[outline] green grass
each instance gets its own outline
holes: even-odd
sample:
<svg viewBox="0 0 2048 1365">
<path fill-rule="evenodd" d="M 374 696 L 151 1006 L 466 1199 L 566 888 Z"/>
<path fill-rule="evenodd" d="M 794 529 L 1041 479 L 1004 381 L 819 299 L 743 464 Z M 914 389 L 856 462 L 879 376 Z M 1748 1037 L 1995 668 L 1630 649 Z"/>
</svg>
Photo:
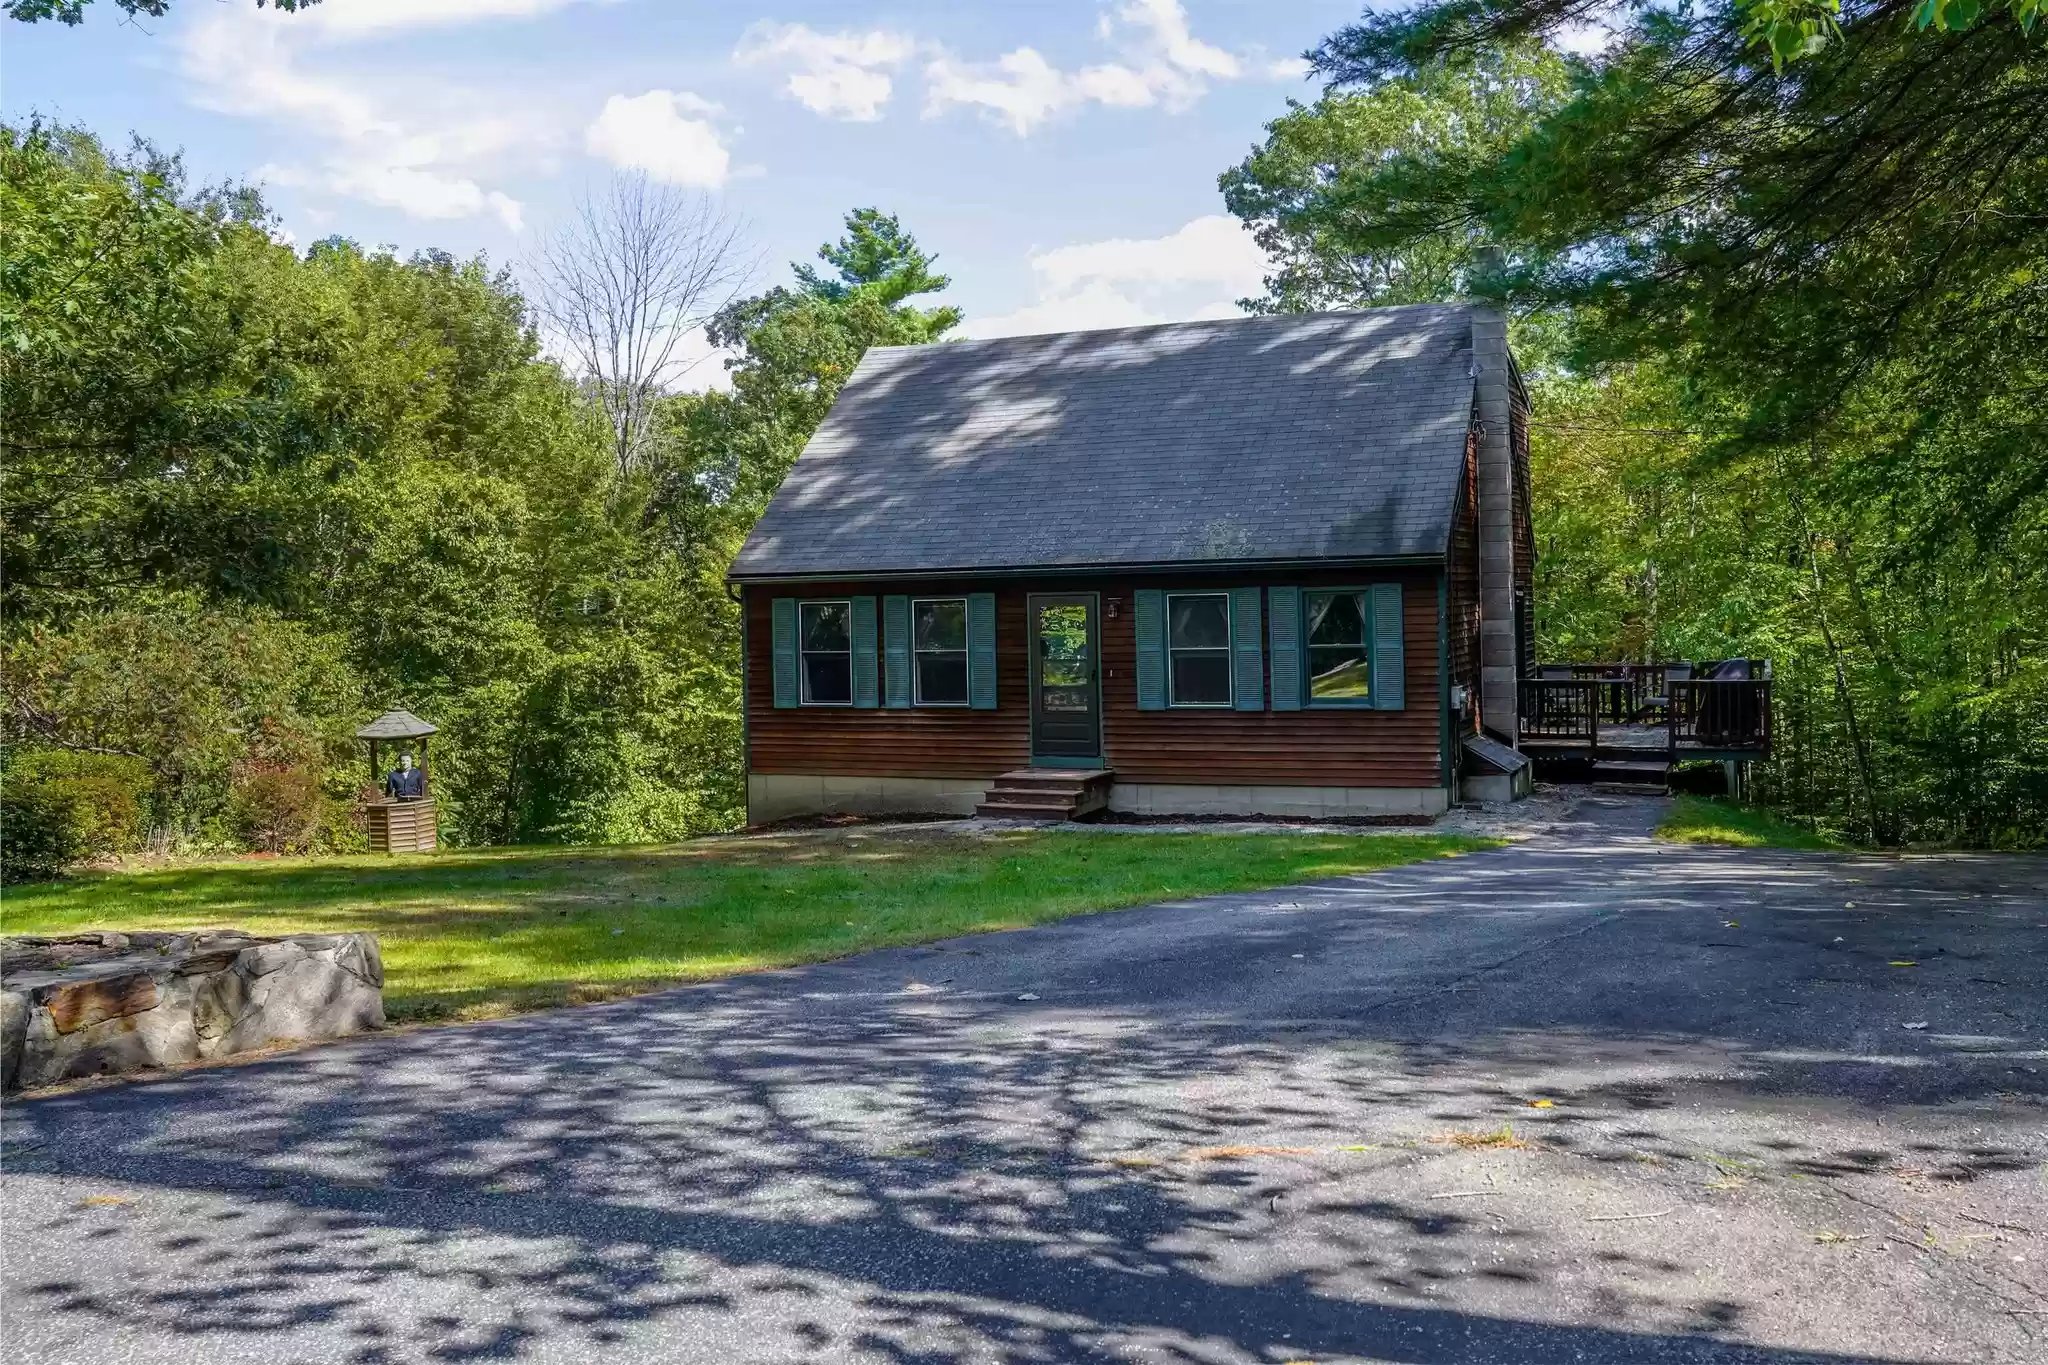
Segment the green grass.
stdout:
<svg viewBox="0 0 2048 1365">
<path fill-rule="evenodd" d="M 849 829 L 627 848 L 517 848 L 407 856 L 228 862 L 105 874 L 7 890 L 0 925 L 7 933 L 235 927 L 258 933 L 372 931 L 378 935 L 386 967 L 386 1010 L 396 1021 L 486 1017 L 553 1005 L 617 997 L 681 982 L 967 933 L 1015 928 L 1086 912 L 1208 893 L 1273 886 L 1371 870 L 1491 846 L 1487 841 L 1439 836 L 1102 835 L 1047 831 L 982 836 Z"/>
<path fill-rule="evenodd" d="M 1811 829 L 1793 823 L 1765 809 L 1712 798 L 1679 795 L 1669 815 L 1656 830 L 1658 837 L 1671 842 L 1815 850 L 1842 849 L 1845 845 Z"/>
</svg>

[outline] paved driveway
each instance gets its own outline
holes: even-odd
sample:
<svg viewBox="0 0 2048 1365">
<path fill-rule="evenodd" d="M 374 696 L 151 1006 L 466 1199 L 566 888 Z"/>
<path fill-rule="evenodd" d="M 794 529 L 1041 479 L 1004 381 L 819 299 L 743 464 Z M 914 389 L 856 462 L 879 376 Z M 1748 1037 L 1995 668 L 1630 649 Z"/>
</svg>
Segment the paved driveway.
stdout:
<svg viewBox="0 0 2048 1365">
<path fill-rule="evenodd" d="M 266 1062 L 17 1103 L 6 1116 L 4 1356 L 17 1361 L 938 1361 L 1865 1362 L 2041 1362 L 2048 1346 L 2048 860 L 1980 857 L 1890 859 L 1694 850 L 1649 844 L 1650 803 L 1592 802 L 1582 823 L 1527 846 L 1315 886 L 1147 908 L 570 1011 L 326 1047 Z"/>
</svg>

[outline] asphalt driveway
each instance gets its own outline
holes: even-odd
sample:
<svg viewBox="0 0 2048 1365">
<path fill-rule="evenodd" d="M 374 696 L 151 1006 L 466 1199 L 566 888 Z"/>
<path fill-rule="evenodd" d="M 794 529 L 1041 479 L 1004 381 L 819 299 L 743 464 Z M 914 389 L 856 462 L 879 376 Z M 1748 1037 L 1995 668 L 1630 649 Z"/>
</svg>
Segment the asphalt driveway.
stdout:
<svg viewBox="0 0 2048 1365">
<path fill-rule="evenodd" d="M 10 1104 L 5 1115 L 0 1351 L 9 1361 L 647 1361 L 1642 1362 L 2040 1362 L 2048 1344 L 2048 859 L 1755 853 L 1651 845 L 1651 802 L 1593 801 L 1579 823 L 1528 845 L 1328 884 L 1151 907 L 520 1019 L 361 1040 L 266 1061 Z"/>
</svg>

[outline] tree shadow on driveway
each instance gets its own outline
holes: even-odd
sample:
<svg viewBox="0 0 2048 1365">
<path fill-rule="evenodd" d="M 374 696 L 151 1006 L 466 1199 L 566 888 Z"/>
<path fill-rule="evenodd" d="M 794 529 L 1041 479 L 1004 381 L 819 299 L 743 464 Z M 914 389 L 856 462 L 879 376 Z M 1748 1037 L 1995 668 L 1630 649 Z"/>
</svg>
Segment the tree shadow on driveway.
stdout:
<svg viewBox="0 0 2048 1365">
<path fill-rule="evenodd" d="M 146 1346 L 156 1359 L 635 1360 L 1669 1361 L 1792 1365 L 2038 1359 L 2042 1277 L 2044 972 L 2038 861 L 1930 862 L 1673 850 L 1565 840 L 1312 887 L 1136 911 L 719 983 L 606 1006 L 379 1039 L 10 1106 L 5 1189 L 10 1354 L 23 1360 Z"/>
</svg>

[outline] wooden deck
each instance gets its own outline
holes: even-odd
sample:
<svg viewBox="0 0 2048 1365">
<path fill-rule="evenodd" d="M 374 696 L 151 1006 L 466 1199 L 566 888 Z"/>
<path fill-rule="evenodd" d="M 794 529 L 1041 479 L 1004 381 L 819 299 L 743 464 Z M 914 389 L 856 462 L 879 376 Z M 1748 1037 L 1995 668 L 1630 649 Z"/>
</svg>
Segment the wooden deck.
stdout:
<svg viewBox="0 0 2048 1365">
<path fill-rule="evenodd" d="M 1519 746 L 1537 759 L 1627 763 L 1661 762 L 1667 766 L 1690 758 L 1745 762 L 1767 757 L 1771 738 L 1771 672 L 1768 660 L 1742 660 L 1700 664 L 1623 665 L 1611 664 L 1553 666 L 1519 683 Z"/>
</svg>

